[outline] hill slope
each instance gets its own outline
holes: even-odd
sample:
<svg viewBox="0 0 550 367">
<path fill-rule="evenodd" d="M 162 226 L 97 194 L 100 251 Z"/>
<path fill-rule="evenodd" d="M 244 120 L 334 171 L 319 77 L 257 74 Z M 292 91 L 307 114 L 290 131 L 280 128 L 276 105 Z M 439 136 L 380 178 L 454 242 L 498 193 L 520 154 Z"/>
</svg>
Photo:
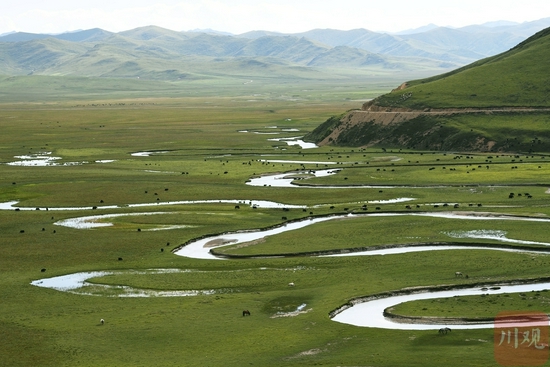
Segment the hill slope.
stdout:
<svg viewBox="0 0 550 367">
<path fill-rule="evenodd" d="M 405 57 L 423 57 L 446 62 L 450 61 L 464 65 L 485 57 L 489 57 L 507 50 L 538 31 L 550 26 L 550 17 L 520 24 L 512 24 L 505 22 L 498 24 L 476 25 L 455 29 L 445 27 L 429 26 L 415 31 L 398 34 L 391 34 L 375 32 L 364 29 L 357 29 L 346 31 L 330 29 L 316 29 L 301 33 L 291 34 L 293 36 L 302 37 L 334 47 L 345 46 L 356 48 L 383 55 Z M 265 35 L 274 36 L 286 36 L 290 35 L 271 32 L 255 31 L 239 35 L 245 38 L 258 38 Z"/>
<path fill-rule="evenodd" d="M 210 32 L 178 32 L 154 26 L 142 27 L 118 33 L 111 33 L 98 28 L 54 35 L 25 33 L 19 32 L 0 36 L 0 62 L 0 74 L 15 75 L 30 74 L 88 76 L 113 76 L 175 80 L 194 75 L 218 75 L 219 70 L 226 70 L 238 75 L 247 75 L 247 71 L 219 67 L 221 58 L 233 65 L 246 65 L 251 59 L 262 58 L 258 61 L 283 72 L 284 66 L 324 69 L 323 73 L 330 74 L 326 69 L 352 69 L 359 68 L 377 73 L 420 71 L 417 75 L 431 75 L 462 66 L 485 57 L 494 55 L 508 49 L 526 38 L 528 30 L 537 30 L 550 25 L 550 17 L 537 21 L 520 24 L 482 25 L 453 29 L 442 27 L 430 27 L 423 30 L 400 35 L 374 32 L 364 29 L 344 31 L 329 29 L 317 29 L 301 33 L 289 34 L 261 31 L 250 32 L 236 36 Z M 62 49 L 54 47 L 54 54 L 46 54 L 55 41 L 65 42 Z M 106 51 L 110 47 L 113 52 L 111 56 L 93 50 L 100 48 Z M 43 49 L 40 55 L 33 59 L 32 54 L 38 47 Z M 60 59 L 59 63 L 41 63 L 41 60 Z M 27 55 L 23 60 L 19 56 L 23 53 Z"/>
<path fill-rule="evenodd" d="M 262 65 L 276 75 L 298 76 L 297 70 L 303 70 L 306 78 L 315 73 L 328 75 L 332 71 L 323 71 L 318 69 L 355 68 L 389 72 L 415 70 L 425 71 L 424 75 L 447 70 L 458 65 L 429 59 L 405 58 L 380 55 L 350 47 L 333 47 L 301 37 L 289 36 L 265 36 L 253 39 L 213 34 L 189 32 L 185 33 L 149 26 L 115 34 L 95 30 L 83 31 L 51 37 L 34 37 L 28 34 L 13 34 L 0 38 L 0 74 L 11 75 L 25 75 L 29 74 L 139 78 L 171 80 L 179 80 L 183 78 L 228 75 L 239 75 L 249 77 L 263 74 L 246 67 L 252 65 Z M 306 67 L 317 69 L 306 71 Z M 6 38 L 14 41 L 3 42 Z"/>
<path fill-rule="evenodd" d="M 408 82 L 403 88 L 378 98 L 373 104 L 389 107 L 400 107 L 416 109 L 432 108 L 481 107 L 507 106 L 512 107 L 524 106 L 541 107 L 550 107 L 550 66 L 546 61 L 550 55 L 550 27 L 536 34 L 510 50 L 496 56 L 484 59 L 448 73 L 425 79 Z M 402 94 L 412 94 L 411 98 L 403 99 Z"/>
<path fill-rule="evenodd" d="M 547 127 L 550 123 L 550 66 L 546 61 L 550 56 L 550 27 L 536 34 L 508 51 L 493 57 L 487 58 L 445 74 L 405 83 L 391 92 L 364 104 L 361 111 L 353 111 L 338 118 L 333 118 L 321 125 L 306 138 L 321 144 L 391 147 L 418 149 L 444 150 L 525 151 L 550 151 L 550 132 Z"/>
</svg>

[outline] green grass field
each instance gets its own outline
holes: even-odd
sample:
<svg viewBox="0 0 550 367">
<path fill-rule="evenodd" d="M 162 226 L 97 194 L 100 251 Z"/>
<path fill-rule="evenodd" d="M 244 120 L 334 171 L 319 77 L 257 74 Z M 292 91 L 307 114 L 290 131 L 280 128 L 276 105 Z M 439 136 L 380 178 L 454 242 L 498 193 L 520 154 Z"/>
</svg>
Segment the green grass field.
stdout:
<svg viewBox="0 0 550 367">
<path fill-rule="evenodd" d="M 406 331 L 356 327 L 331 321 L 328 313 L 354 298 L 409 287 L 501 281 L 546 277 L 550 256 L 485 250 L 462 250 L 421 252 L 397 255 L 331 258 L 319 257 L 292 257 L 221 260 L 199 260 L 176 256 L 170 251 L 182 244 L 204 235 L 276 226 L 291 220 L 353 211 L 359 213 L 393 213 L 457 211 L 547 218 L 550 212 L 547 196 L 549 159 L 545 154 L 519 155 L 367 150 L 325 147 L 307 150 L 266 139 L 302 136 L 332 115 L 360 106 L 361 100 L 377 94 L 384 83 L 332 82 L 290 86 L 273 83 L 251 91 L 225 80 L 224 94 L 214 95 L 215 83 L 167 92 L 164 87 L 123 96 L 116 91 L 103 94 L 99 88 L 79 81 L 73 87 L 84 88 L 81 95 L 64 92 L 41 98 L 37 92 L 25 103 L 22 83 L 15 94 L 0 105 L 0 202 L 18 201 L 17 206 L 50 210 L 0 210 L 0 286 L 1 366 L 442 366 L 495 366 L 491 329 L 455 331 L 442 337 L 435 331 Z M 506 238 L 547 243 L 550 223 L 507 220 L 484 221 L 402 216 L 375 217 L 359 216 L 352 219 L 331 221 L 274 236 L 245 247 L 229 246 L 222 251 L 237 255 L 278 254 L 414 243 L 448 242 L 498 244 L 503 242 L 452 237 L 457 233 L 486 230 L 505 233 Z M 545 292 L 539 295 L 483 297 L 415 302 L 396 307 L 395 313 L 414 316 L 491 317 L 502 311 L 522 309 L 550 312 Z M 94 296 L 37 287 L 29 284 L 37 279 L 89 271 L 114 271 L 109 275 L 89 280 L 96 285 L 124 286 L 153 291 L 203 290 L 214 294 L 183 297 L 110 297 L 118 291 L 99 287 Z M 246 186 L 252 176 L 303 170 L 340 169 L 336 175 L 299 181 L 300 185 L 333 185 L 341 188 L 286 188 Z M 265 200 L 308 207 L 286 211 L 223 203 L 164 205 L 154 203 L 186 200 Z M 137 214 L 106 219 L 113 226 L 91 229 L 74 229 L 53 224 L 60 220 L 100 214 Z M 61 165 L 38 167 L 7 165 L 25 155 L 50 154 Z M 56 208 L 109 206 L 113 209 L 52 210 Z M 304 314 L 287 315 L 305 303 Z M 312 163 L 264 162 L 260 160 L 308 161 Z M 469 274 L 469 279 L 455 278 L 455 270 Z M 176 269 L 180 271 L 154 273 L 147 269 Z M 383 202 L 398 198 L 413 198 L 411 202 Z M 131 152 L 157 152 L 147 156 L 131 156 Z M 127 205 L 148 203 L 152 206 L 132 207 Z M 241 316 L 244 309 L 251 311 L 251 317 Z M 348 187 L 362 185 L 383 185 L 379 187 Z"/>
</svg>

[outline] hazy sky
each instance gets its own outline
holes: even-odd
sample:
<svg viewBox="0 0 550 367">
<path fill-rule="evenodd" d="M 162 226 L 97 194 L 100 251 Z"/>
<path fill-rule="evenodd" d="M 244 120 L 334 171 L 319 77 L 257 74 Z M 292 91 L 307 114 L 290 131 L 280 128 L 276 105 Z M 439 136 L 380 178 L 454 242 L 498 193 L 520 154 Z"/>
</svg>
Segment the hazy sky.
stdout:
<svg viewBox="0 0 550 367">
<path fill-rule="evenodd" d="M 550 17 L 550 0 L 329 0 L 177 0 L 12 0 L 0 0 L 0 34 L 15 31 L 38 33 L 58 33 L 81 29 L 100 28 L 114 32 L 126 30 L 148 25 L 155 25 L 177 31 L 209 28 L 238 34 L 253 30 L 264 30 L 291 33 L 304 31 L 316 28 L 329 28 L 345 30 L 363 28 L 375 31 L 385 31 L 394 32 L 418 27 L 432 23 L 442 26 L 457 27 L 499 20 L 521 22 Z"/>
</svg>

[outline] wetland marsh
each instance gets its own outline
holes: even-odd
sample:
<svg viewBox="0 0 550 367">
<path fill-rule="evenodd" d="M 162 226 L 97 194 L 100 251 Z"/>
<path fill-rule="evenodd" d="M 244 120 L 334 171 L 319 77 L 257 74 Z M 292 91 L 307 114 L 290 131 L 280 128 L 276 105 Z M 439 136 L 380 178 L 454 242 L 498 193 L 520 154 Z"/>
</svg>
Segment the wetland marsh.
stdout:
<svg viewBox="0 0 550 367">
<path fill-rule="evenodd" d="M 360 327 L 333 321 L 331 312 L 355 299 L 416 287 L 456 286 L 479 288 L 477 284 L 502 284 L 519 280 L 535 284 L 540 295 L 513 296 L 495 295 L 461 302 L 453 298 L 436 298 L 437 307 L 407 303 L 398 313 L 434 317 L 490 317 L 507 310 L 535 310 L 550 313 L 544 282 L 550 262 L 548 253 L 550 160 L 545 152 L 528 154 L 412 151 L 287 145 L 287 140 L 311 130 L 328 117 L 359 106 L 356 97 L 366 93 L 356 84 L 329 96 L 328 90 L 311 97 L 287 84 L 285 94 L 302 96 L 291 101 L 276 98 L 252 98 L 248 95 L 214 96 L 173 96 L 169 98 L 94 100 L 1 104 L 0 117 L 4 132 L 0 137 L 0 183 L 1 285 L 0 324 L 6 337 L 0 359 L 2 365 L 83 366 L 189 365 L 240 366 L 247 364 L 267 366 L 341 365 L 416 366 L 437 365 L 495 366 L 491 341 L 491 328 L 457 330 L 443 337 L 432 330 L 391 330 L 371 324 Z M 69 291 L 49 281 L 74 279 Z M 196 247 L 200 257 L 179 256 Z M 211 249 L 229 259 L 220 261 L 212 256 Z M 250 132 L 278 132 L 275 142 L 272 136 Z M 49 164 L 12 164 L 37 160 Z M 455 278 L 455 271 L 467 274 L 469 278 Z M 343 256 L 301 256 L 330 253 Z M 266 236 L 271 229 L 280 229 L 276 235 Z M 242 310 L 250 310 L 251 317 L 242 317 Z M 234 234 L 245 237 L 240 244 Z"/>
</svg>

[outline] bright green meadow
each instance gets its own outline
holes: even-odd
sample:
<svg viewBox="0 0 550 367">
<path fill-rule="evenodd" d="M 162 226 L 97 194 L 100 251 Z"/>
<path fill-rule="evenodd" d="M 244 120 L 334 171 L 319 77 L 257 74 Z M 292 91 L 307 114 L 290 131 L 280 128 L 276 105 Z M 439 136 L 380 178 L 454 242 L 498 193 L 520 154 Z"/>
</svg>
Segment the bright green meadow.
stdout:
<svg viewBox="0 0 550 367">
<path fill-rule="evenodd" d="M 509 217 L 546 218 L 550 215 L 549 193 L 550 157 L 542 152 L 481 153 L 323 147 L 306 149 L 267 139 L 303 136 L 331 116 L 360 107 L 364 101 L 398 85 L 397 80 L 363 76 L 357 79 L 282 81 L 265 79 L 246 85 L 239 78 L 168 83 L 151 81 L 65 79 L 58 77 L 0 77 L 0 203 L 17 201 L 16 207 L 34 210 L 0 209 L 0 366 L 490 366 L 494 366 L 493 329 L 457 330 L 442 336 L 435 330 L 413 331 L 358 327 L 332 321 L 328 314 L 354 298 L 411 287 L 463 284 L 484 284 L 548 277 L 550 255 L 547 251 L 550 222 L 518 221 Z M 407 316 L 495 317 L 501 311 L 532 310 L 550 313 L 547 292 L 534 294 L 469 297 L 412 302 L 394 307 L 394 313 Z M 247 243 L 218 248 L 217 252 L 236 257 L 219 260 L 192 259 L 173 254 L 177 247 L 202 236 L 252 229 L 265 229 L 299 219 L 347 213 L 355 214 Z M 321 257 L 310 255 L 387 246 L 436 243 L 526 248 L 539 253 L 468 249 L 371 256 Z M 55 290 L 31 285 L 34 280 L 88 271 L 109 272 L 90 279 L 95 294 Z M 340 170 L 334 175 L 296 181 L 297 187 L 249 186 L 245 182 L 261 175 L 322 169 Z M 133 214 L 95 220 L 113 225 L 88 229 L 71 228 L 56 224 L 61 220 L 102 214 Z M 202 291 L 198 296 L 121 297 L 119 286 L 147 291 Z M 484 220 L 419 216 L 410 214 L 450 212 L 501 218 Z M 52 166 L 21 166 L 22 156 L 58 157 Z M 251 208 L 249 200 L 266 200 L 301 207 L 287 209 Z M 485 231 L 527 244 L 468 237 L 469 233 Z M 240 203 L 206 203 L 158 205 L 169 201 L 236 200 Z M 242 310 L 250 310 L 251 317 L 243 317 Z M 456 270 L 469 277 L 455 278 Z"/>
</svg>

